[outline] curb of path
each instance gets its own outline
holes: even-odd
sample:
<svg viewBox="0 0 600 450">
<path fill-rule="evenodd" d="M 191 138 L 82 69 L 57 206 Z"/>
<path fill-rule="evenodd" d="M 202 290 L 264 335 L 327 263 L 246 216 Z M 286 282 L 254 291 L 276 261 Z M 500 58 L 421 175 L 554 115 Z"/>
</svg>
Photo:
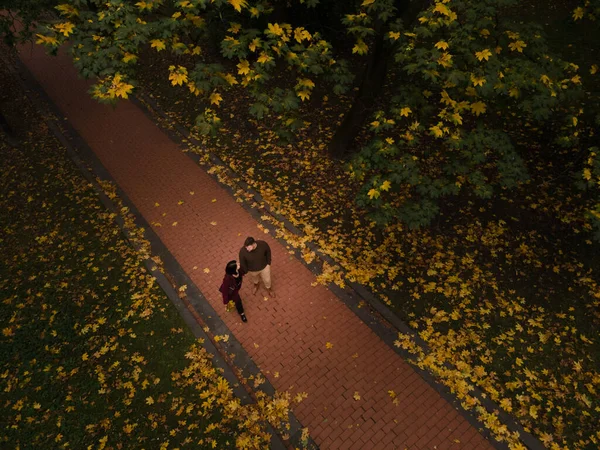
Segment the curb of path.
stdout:
<svg viewBox="0 0 600 450">
<path fill-rule="evenodd" d="M 347 281 L 348 288 L 341 288 L 333 283 L 328 283 L 327 287 L 339 298 L 393 350 L 406 360 L 416 362 L 416 356 L 394 345 L 398 332 L 409 335 L 425 352 L 429 352 L 429 345 L 401 319 L 362 284 Z M 284 225 L 287 230 L 296 236 L 303 237 L 304 233 L 283 216 L 271 210 L 268 202 L 252 187 L 244 181 L 219 157 L 212 152 L 206 151 L 212 165 L 223 167 L 241 189 L 250 194 L 255 202 L 265 205 L 263 210 L 253 207 L 245 200 L 241 205 L 281 243 L 287 245 L 285 239 L 275 237 L 275 225 L 262 219 L 261 215 L 268 214 Z M 166 113 L 150 95 L 140 92 L 130 99 L 149 117 L 175 142 L 182 146 L 187 147 L 186 140 L 199 147 L 205 148 L 183 125 Z M 451 390 L 440 382 L 429 372 L 420 368 L 415 364 L 411 364 L 414 370 L 449 403 L 494 446 L 500 450 L 508 450 L 508 444 L 497 441 L 470 410 L 465 410 Z M 477 398 L 488 412 L 499 411 L 498 419 L 512 432 L 518 432 L 522 442 L 531 450 L 545 450 L 546 448 L 539 439 L 524 430 L 523 426 L 478 388 L 474 385 L 474 390 L 469 394 Z M 321 251 L 314 242 L 306 242 L 306 246 L 315 253 L 318 262 L 307 263 L 298 252 L 294 252 L 294 256 L 313 273 L 318 276 L 321 272 L 322 261 L 331 265 L 338 265 L 336 261 Z M 230 186 L 220 182 L 216 174 L 210 174 L 215 180 L 234 197 L 234 189 Z M 200 155 L 188 151 L 184 152 L 196 163 L 200 163 Z M 172 127 L 165 127 L 163 123 L 155 121 L 157 114 Z M 360 307 L 361 300 L 369 304 L 372 309 Z M 446 368 L 453 368 L 449 363 L 445 363 Z"/>
<path fill-rule="evenodd" d="M 98 183 L 96 178 L 111 182 L 116 188 L 117 195 L 135 219 L 135 226 L 144 229 L 144 238 L 151 243 L 152 254 L 161 257 L 165 273 L 156 267 L 156 263 L 150 258 L 142 261 L 147 270 L 156 280 L 196 338 L 202 338 L 207 351 L 213 355 L 212 361 L 229 383 L 235 395 L 246 405 L 256 400 L 254 392 L 261 391 L 270 396 L 274 395 L 276 391 L 213 308 L 166 247 L 141 214 L 105 168 L 86 142 L 71 125 L 23 63 L 18 58 L 16 62 L 18 79 L 25 91 L 27 96 L 39 111 L 49 110 L 53 117 L 46 117 L 44 121 L 55 136 L 66 149 L 69 156 L 84 177 L 93 187 L 105 208 L 116 215 L 115 220 L 125 237 L 138 252 L 141 245 L 133 240 L 117 207 Z M 303 427 L 291 410 L 289 416 L 289 436 L 287 445 L 282 437 L 269 423 L 267 429 L 271 436 L 270 449 L 283 450 L 296 446 L 301 447 L 301 436 Z M 178 285 L 187 285 L 186 295 L 181 299 L 169 277 Z M 229 340 L 216 345 L 213 339 L 215 335 L 230 334 Z M 265 380 L 261 385 L 252 387 L 245 380 L 259 377 Z M 309 437 L 308 442 L 302 443 L 306 449 L 318 450 L 316 443 Z M 210 335 L 204 331 L 203 323 L 207 325 L 211 331 Z M 229 355 L 233 355 L 232 364 L 228 361 Z"/>
</svg>

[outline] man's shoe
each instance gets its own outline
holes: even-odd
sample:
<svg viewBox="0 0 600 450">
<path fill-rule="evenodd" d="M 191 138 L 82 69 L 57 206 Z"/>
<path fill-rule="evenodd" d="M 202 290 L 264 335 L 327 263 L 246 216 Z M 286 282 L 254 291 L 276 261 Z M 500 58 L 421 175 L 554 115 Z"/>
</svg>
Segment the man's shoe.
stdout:
<svg viewBox="0 0 600 450">
<path fill-rule="evenodd" d="M 257 284 L 256 284 L 253 286 L 252 293 L 254 296 L 257 292 L 259 288 L 259 285 Z"/>
<path fill-rule="evenodd" d="M 268 293 L 271 298 L 276 298 L 276 296 L 275 292 L 270 289 L 269 288 Z"/>
<path fill-rule="evenodd" d="M 243 322 L 247 322 L 247 319 L 244 313 L 243 313 L 239 316 L 241 316 L 241 319 Z"/>
</svg>

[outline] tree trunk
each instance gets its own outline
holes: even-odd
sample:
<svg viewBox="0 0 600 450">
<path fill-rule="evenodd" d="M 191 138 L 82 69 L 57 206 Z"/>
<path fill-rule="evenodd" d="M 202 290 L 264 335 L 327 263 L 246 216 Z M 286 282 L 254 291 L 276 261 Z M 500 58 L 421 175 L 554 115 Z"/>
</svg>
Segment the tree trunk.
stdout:
<svg viewBox="0 0 600 450">
<path fill-rule="evenodd" d="M 372 112 L 376 99 L 382 90 L 387 71 L 388 56 L 385 51 L 384 32 L 380 31 L 375 40 L 375 48 L 371 53 L 366 67 L 363 71 L 360 86 L 351 108 L 345 116 L 341 124 L 336 131 L 328 147 L 330 154 L 335 157 L 341 157 L 350 151 L 353 143 L 360 131 L 362 125 L 368 116 Z"/>
<path fill-rule="evenodd" d="M 351 108 L 345 116 L 341 124 L 336 131 L 328 147 L 329 155 L 340 158 L 357 150 L 352 146 L 365 121 L 372 112 L 376 101 L 383 88 L 387 72 L 389 57 L 392 56 L 385 44 L 386 28 L 383 23 L 379 23 L 376 28 L 375 47 L 362 74 L 359 89 Z M 397 0 L 397 11 L 399 16 L 403 18 L 404 22 L 410 24 L 415 20 L 422 9 L 431 0 Z"/>
</svg>

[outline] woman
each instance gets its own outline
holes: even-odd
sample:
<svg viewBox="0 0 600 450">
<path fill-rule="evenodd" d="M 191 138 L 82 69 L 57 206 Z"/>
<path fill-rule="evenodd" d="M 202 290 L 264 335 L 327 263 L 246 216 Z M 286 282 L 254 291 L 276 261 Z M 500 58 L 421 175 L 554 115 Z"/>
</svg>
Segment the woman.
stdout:
<svg viewBox="0 0 600 450">
<path fill-rule="evenodd" d="M 225 274 L 222 285 L 219 289 L 223 296 L 223 302 L 226 306 L 232 300 L 235 304 L 236 308 L 243 322 L 247 322 L 241 298 L 239 294 L 242 285 L 244 272 L 240 268 L 239 264 L 234 260 L 227 263 L 225 270 Z"/>
</svg>

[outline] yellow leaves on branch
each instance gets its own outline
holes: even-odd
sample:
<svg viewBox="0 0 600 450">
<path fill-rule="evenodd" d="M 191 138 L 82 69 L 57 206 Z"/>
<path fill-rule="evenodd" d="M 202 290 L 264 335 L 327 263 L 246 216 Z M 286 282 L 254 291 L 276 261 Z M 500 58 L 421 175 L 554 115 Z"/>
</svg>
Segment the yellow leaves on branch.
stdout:
<svg viewBox="0 0 600 450">
<path fill-rule="evenodd" d="M 182 66 L 175 67 L 173 65 L 169 67 L 169 79 L 172 85 L 174 86 L 178 85 L 182 85 L 188 81 L 188 72 L 186 68 Z"/>
<path fill-rule="evenodd" d="M 312 34 L 302 27 L 299 27 L 294 30 L 294 38 L 298 43 L 302 43 L 303 40 L 308 40 L 308 41 L 312 40 Z"/>
<path fill-rule="evenodd" d="M 36 34 L 37 39 L 36 40 L 36 44 L 38 44 L 56 46 L 58 45 L 58 41 L 56 37 L 52 36 L 48 36 L 40 34 Z"/>
<path fill-rule="evenodd" d="M 133 85 L 125 82 L 122 74 L 117 73 L 113 76 L 100 80 L 92 89 L 92 93 L 93 97 L 103 100 L 110 100 L 118 98 L 127 99 L 129 94 L 133 91 Z"/>
<path fill-rule="evenodd" d="M 298 97 L 300 97 L 302 101 L 309 99 L 311 94 L 312 90 L 315 86 L 314 82 L 307 78 L 299 79 L 295 87 Z"/>
<path fill-rule="evenodd" d="M 71 34 L 72 34 L 75 27 L 75 25 L 71 22 L 63 22 L 65 23 L 60 23 L 53 26 L 54 30 L 59 33 L 63 34 L 63 36 L 67 37 Z"/>
<path fill-rule="evenodd" d="M 282 36 L 284 33 L 284 29 L 277 23 L 274 24 L 270 23 L 268 25 L 268 32 L 276 36 Z"/>
<path fill-rule="evenodd" d="M 68 4 L 60 4 L 54 8 L 59 11 L 61 15 L 69 17 L 74 17 L 79 15 L 79 11 L 72 5 Z"/>
<path fill-rule="evenodd" d="M 447 17 L 450 17 L 452 13 L 448 7 L 442 3 L 436 3 L 435 8 L 434 6 L 433 12 L 437 12 Z"/>
</svg>

